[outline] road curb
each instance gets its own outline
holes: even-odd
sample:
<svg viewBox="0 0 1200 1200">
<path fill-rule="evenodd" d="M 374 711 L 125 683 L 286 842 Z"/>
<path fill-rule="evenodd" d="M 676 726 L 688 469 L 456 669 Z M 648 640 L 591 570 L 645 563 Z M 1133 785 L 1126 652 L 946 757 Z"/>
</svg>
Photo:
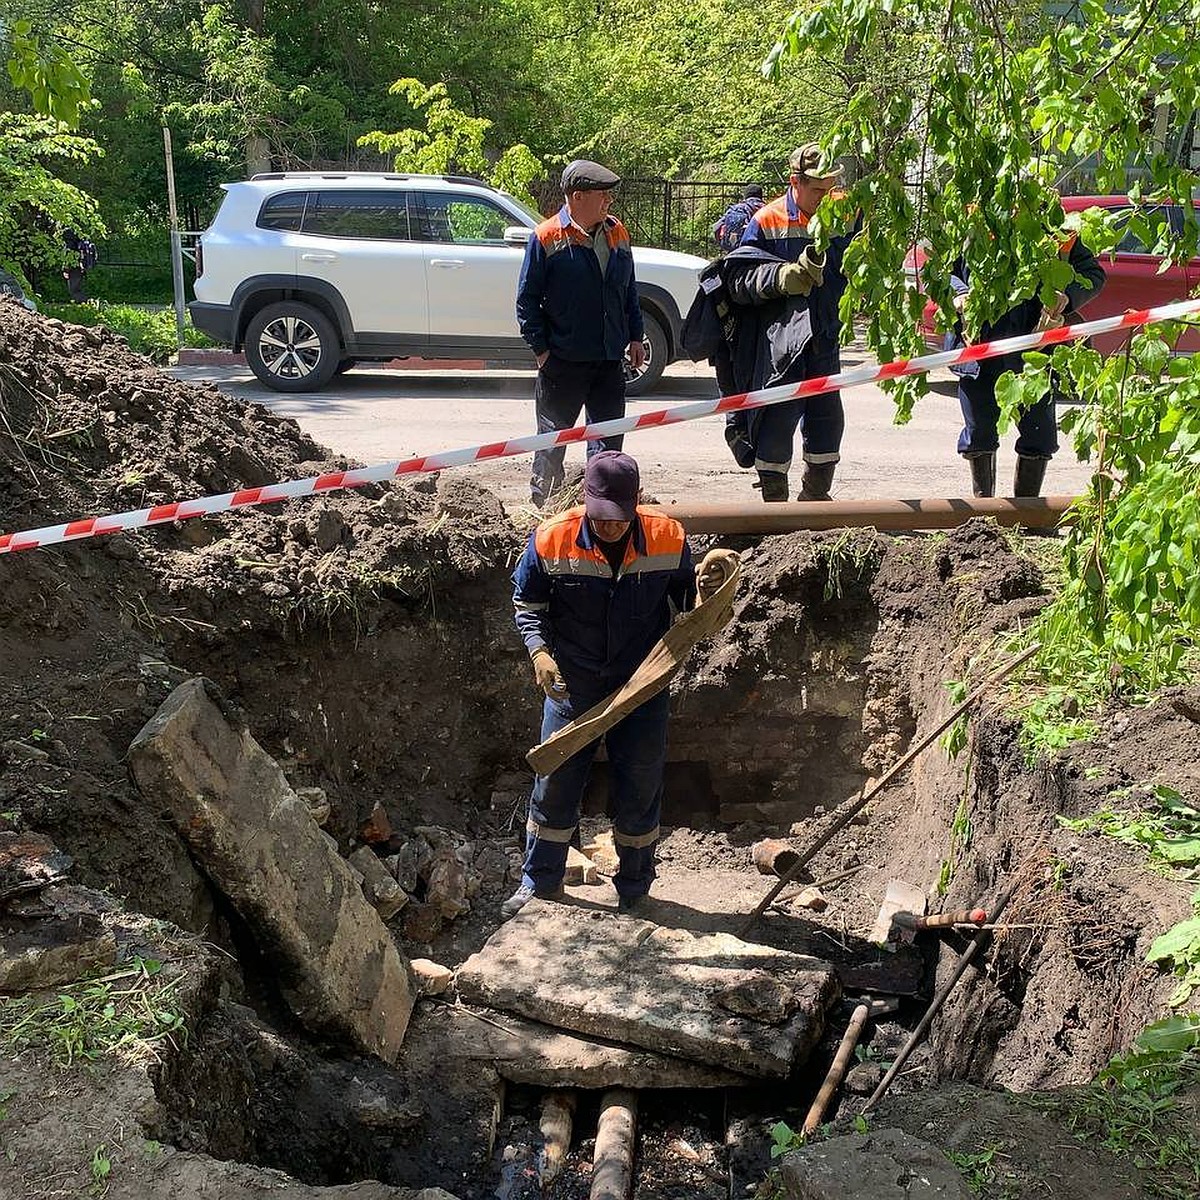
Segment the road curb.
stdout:
<svg viewBox="0 0 1200 1200">
<path fill-rule="evenodd" d="M 386 362 L 364 364 L 372 370 L 423 371 L 508 369 L 519 368 L 521 364 L 512 362 L 474 359 L 428 359 L 417 357 L 391 359 Z M 174 364 L 178 366 L 237 366 L 242 367 L 247 365 L 244 353 L 222 348 L 183 348 L 178 351 Z"/>
</svg>

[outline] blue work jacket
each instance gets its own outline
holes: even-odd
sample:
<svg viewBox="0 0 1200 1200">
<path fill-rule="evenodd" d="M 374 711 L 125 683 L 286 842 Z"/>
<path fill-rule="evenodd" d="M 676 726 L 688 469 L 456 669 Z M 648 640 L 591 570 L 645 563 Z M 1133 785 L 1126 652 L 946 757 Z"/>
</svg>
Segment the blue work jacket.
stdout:
<svg viewBox="0 0 1200 1200">
<path fill-rule="evenodd" d="M 521 334 L 536 355 L 548 351 L 561 359 L 580 362 L 622 361 L 630 342 L 644 338 L 644 325 L 634 275 L 634 265 L 629 236 L 621 222 L 611 215 L 603 221 L 610 254 L 602 277 L 598 258 L 587 235 L 572 222 L 565 204 L 558 214 L 539 224 L 529 239 L 519 279 L 515 309 Z"/>
<path fill-rule="evenodd" d="M 582 505 L 542 522 L 531 535 L 513 576 L 515 620 L 530 653 L 544 647 L 553 655 L 571 696 L 600 698 L 626 683 L 671 623 L 674 611 L 686 611 L 695 601 L 695 579 L 690 551 L 681 525 L 672 518 L 641 507 L 619 571 L 615 577 L 601 546 L 593 539 Z"/>
</svg>

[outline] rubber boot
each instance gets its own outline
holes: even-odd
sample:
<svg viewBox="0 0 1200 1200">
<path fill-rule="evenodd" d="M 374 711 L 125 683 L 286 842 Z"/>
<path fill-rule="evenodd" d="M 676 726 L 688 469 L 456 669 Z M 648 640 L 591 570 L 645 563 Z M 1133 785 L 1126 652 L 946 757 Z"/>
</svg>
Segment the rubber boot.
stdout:
<svg viewBox="0 0 1200 1200">
<path fill-rule="evenodd" d="M 1013 492 L 1014 497 L 1040 497 L 1048 460 L 1044 458 L 1025 456 L 1018 456 L 1014 475 Z"/>
<path fill-rule="evenodd" d="M 764 502 L 784 502 L 788 500 L 788 478 L 787 473 L 758 470 L 758 480 L 753 487 L 760 489 Z"/>
<path fill-rule="evenodd" d="M 738 423 L 728 422 L 725 428 L 724 437 L 738 466 L 744 469 L 753 468 L 755 457 L 754 445 L 750 442 L 744 423 Z"/>
<path fill-rule="evenodd" d="M 830 492 L 836 469 L 836 462 L 825 462 L 823 463 L 805 463 L 801 489 L 797 496 L 797 501 L 831 501 Z"/>
<path fill-rule="evenodd" d="M 994 497 L 996 480 L 996 452 L 971 455 L 968 459 L 971 473 L 973 493 L 974 497 Z"/>
</svg>

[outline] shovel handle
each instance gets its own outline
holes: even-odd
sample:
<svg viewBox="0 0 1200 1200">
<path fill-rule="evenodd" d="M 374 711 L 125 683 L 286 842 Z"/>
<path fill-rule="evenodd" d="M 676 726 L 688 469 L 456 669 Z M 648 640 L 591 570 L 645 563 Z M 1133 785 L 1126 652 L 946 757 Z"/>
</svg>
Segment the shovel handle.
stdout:
<svg viewBox="0 0 1200 1200">
<path fill-rule="evenodd" d="M 893 915 L 893 922 L 903 928 L 918 930 L 949 928 L 960 925 L 981 926 L 987 919 L 986 911 L 980 908 L 969 910 L 958 910 L 922 916 L 907 912 L 898 912 Z"/>
</svg>

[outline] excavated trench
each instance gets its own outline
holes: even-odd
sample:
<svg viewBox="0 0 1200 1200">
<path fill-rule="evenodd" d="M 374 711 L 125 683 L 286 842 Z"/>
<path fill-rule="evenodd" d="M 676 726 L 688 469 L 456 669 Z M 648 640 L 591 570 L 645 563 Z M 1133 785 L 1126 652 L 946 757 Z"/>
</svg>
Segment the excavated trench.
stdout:
<svg viewBox="0 0 1200 1200">
<path fill-rule="evenodd" d="M 156 1099 L 130 1123 L 180 1153 L 278 1169 L 314 1186 L 374 1179 L 415 1188 L 439 1186 L 461 1199 L 586 1196 L 600 1094 L 623 1076 L 494 1041 L 516 1018 L 455 1002 L 454 991 L 420 1000 L 394 1067 L 307 1031 L 281 991 L 277 954 L 213 882 L 153 797 L 135 788 L 125 763 L 130 743 L 177 685 L 200 674 L 219 688 L 223 710 L 277 760 L 292 787 L 329 803 L 324 828 L 344 855 L 369 842 L 409 897 L 389 925 L 405 954 L 457 969 L 496 932 L 498 903 L 512 889 L 539 707 L 511 620 L 508 574 L 524 540 L 493 496 L 451 475 L 271 512 L 246 513 L 21 558 L 0 595 L 1 833 L 37 831 L 73 859 L 72 880 L 121 898 L 126 907 L 203 936 L 213 948 L 187 1005 L 188 1034 L 149 1071 Z M 1005 931 L 959 985 L 896 1085 L 888 1119 L 920 1133 L 947 1121 L 934 1101 L 960 1081 L 1025 1091 L 1087 1081 L 1162 1008 L 1169 985 L 1144 964 L 1148 941 L 1181 917 L 1185 901 L 1142 870 L 1134 851 L 1062 828 L 1056 817 L 1090 813 L 1111 790 L 1148 781 L 1192 787 L 1194 724 L 1166 704 L 1115 714 L 1097 740 L 1030 767 L 998 696 L 974 724 L 968 763 L 931 748 L 809 864 L 811 881 L 839 876 L 821 913 L 784 904 L 761 920 L 753 938 L 833 963 L 846 991 L 899 994 L 900 1010 L 869 1028 L 855 1072 L 828 1116 L 852 1117 L 964 945 L 953 932 L 886 956 L 866 940 L 889 879 L 909 880 L 940 910 L 985 905 L 1016 883 Z M 731 626 L 696 651 L 674 684 L 657 899 L 660 923 L 700 931 L 733 931 L 771 883 L 752 869 L 750 845 L 768 835 L 804 846 L 950 709 L 944 682 L 962 678 L 1047 601 L 1041 570 L 996 527 L 979 520 L 947 535 L 883 536 L 870 531 L 695 540 L 741 550 L 745 575 Z M 174 477 L 140 483 L 147 503 L 275 475 L 308 474 L 327 459 L 292 426 L 208 392 L 205 401 L 146 372 L 89 400 L 108 412 L 106 452 L 84 445 L 64 478 L 108 481 L 58 500 L 55 511 L 98 511 L 131 502 L 129 462 L 154 462 Z M 850 1013 L 832 1007 L 823 1036 L 787 1081 L 699 1087 L 641 1071 L 637 1198 L 743 1196 L 770 1168 L 768 1126 L 781 1118 L 798 1127 Z M 548 1090 L 577 1090 L 573 1142 L 555 1187 L 539 1189 L 539 1111 Z M 36 522 L 41 501 L 0 455 L 0 517 L 9 529 Z M 585 803 L 585 835 L 603 828 L 606 764 L 598 761 Z M 433 884 L 432 859 L 458 872 L 453 902 Z M 65 380 L 68 370 L 34 337 L 30 356 Z M 254 423 L 255 468 L 241 442 Z M 612 903 L 603 881 L 585 902 Z"/>
</svg>

